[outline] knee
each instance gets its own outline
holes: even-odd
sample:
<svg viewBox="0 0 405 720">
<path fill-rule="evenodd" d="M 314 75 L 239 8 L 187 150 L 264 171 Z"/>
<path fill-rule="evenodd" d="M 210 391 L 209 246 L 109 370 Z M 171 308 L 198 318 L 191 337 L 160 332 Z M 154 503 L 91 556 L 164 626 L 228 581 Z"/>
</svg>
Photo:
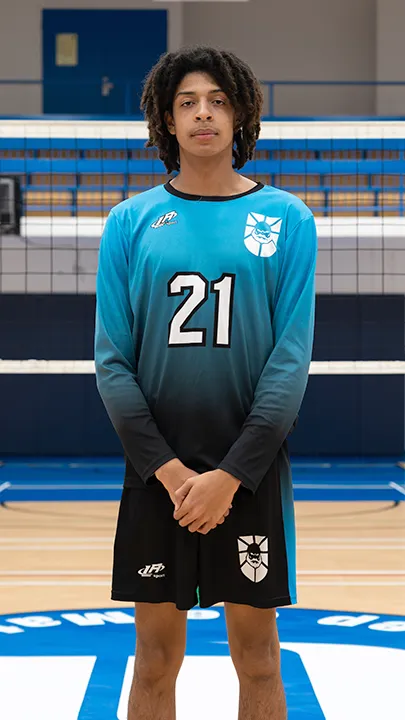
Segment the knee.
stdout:
<svg viewBox="0 0 405 720">
<path fill-rule="evenodd" d="M 147 685 L 152 685 L 168 683 L 172 683 L 176 680 L 184 659 L 184 648 L 176 647 L 175 643 L 171 646 L 164 644 L 153 642 L 154 643 L 137 642 L 135 658 L 135 675 L 138 680 Z"/>
<path fill-rule="evenodd" d="M 280 676 L 280 654 L 279 647 L 274 647 L 269 643 L 252 646 L 240 646 L 237 651 L 234 650 L 232 657 L 236 671 L 240 679 L 255 681 L 277 681 Z"/>
</svg>

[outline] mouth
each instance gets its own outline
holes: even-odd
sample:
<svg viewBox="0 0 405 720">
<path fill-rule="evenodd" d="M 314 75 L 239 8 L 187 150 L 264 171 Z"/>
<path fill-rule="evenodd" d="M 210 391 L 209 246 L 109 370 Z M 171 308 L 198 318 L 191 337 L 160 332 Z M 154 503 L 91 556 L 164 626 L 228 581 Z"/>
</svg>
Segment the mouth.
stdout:
<svg viewBox="0 0 405 720">
<path fill-rule="evenodd" d="M 217 133 L 212 129 L 206 128 L 208 129 L 201 129 L 193 133 L 193 137 L 212 137 L 217 135 Z"/>
</svg>

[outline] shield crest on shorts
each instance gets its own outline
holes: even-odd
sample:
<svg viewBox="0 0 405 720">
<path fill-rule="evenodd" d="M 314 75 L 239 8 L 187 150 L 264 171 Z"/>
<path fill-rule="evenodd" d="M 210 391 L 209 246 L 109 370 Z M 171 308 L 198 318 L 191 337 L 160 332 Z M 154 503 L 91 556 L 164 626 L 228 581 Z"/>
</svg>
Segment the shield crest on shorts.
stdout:
<svg viewBox="0 0 405 720">
<path fill-rule="evenodd" d="M 250 536 L 242 536 L 238 538 L 239 561 L 241 570 L 246 577 L 253 582 L 257 583 L 263 580 L 266 576 L 268 572 L 268 537 L 256 535 Z"/>
</svg>

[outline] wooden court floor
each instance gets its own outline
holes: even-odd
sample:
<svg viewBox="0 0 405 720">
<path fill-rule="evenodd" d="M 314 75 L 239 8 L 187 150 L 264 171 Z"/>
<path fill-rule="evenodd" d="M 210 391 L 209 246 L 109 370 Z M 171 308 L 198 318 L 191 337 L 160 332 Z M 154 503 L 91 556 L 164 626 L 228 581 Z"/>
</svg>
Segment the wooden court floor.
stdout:
<svg viewBox="0 0 405 720">
<path fill-rule="evenodd" d="M 33 503 L 11 503 L 7 508 L 0 508 L 0 614 L 81 608 L 120 607 L 120 603 L 110 601 L 110 580 L 113 540 L 118 506 L 116 502 L 37 502 Z M 317 609 L 379 613 L 405 614 L 405 502 L 395 507 L 386 502 L 296 502 L 299 607 Z"/>
</svg>

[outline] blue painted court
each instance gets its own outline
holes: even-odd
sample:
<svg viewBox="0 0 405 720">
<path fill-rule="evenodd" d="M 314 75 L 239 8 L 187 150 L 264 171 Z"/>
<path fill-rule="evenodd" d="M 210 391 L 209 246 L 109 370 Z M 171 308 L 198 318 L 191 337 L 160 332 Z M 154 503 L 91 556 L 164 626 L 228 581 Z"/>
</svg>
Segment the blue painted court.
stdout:
<svg viewBox="0 0 405 720">
<path fill-rule="evenodd" d="M 111 551 L 108 526 L 102 525 L 106 537 L 86 535 L 69 541 L 59 510 L 57 519 L 44 504 L 34 522 L 40 537 L 12 536 L 6 532 L 13 504 L 28 501 L 62 501 L 61 507 L 80 509 L 80 501 L 119 501 L 125 467 L 120 458 L 3 458 L 0 467 L 0 511 L 6 523 L 1 541 L 5 558 L 9 553 L 12 570 L 6 570 L 0 583 L 5 593 L 10 586 L 19 587 L 35 601 L 35 587 L 44 587 L 51 608 L 56 591 L 64 597 L 62 608 L 75 587 L 82 593 L 83 605 L 61 610 L 0 615 L 0 718 L 23 720 L 125 720 L 136 649 L 133 607 L 120 604 L 100 609 L 90 601 L 90 588 L 98 587 L 100 597 L 109 597 L 109 571 L 96 560 L 97 553 Z M 403 679 L 405 675 L 405 616 L 372 613 L 373 601 L 365 600 L 367 612 L 281 608 L 278 612 L 282 670 L 290 720 L 403 720 Z M 238 709 L 238 681 L 229 653 L 223 606 L 189 611 L 186 655 L 177 684 L 177 720 L 236 720 Z M 312 521 L 309 538 L 304 533 L 300 545 L 301 558 L 310 558 L 311 570 L 305 569 L 300 574 L 301 598 L 310 586 L 315 598 L 332 590 L 335 601 L 322 606 L 339 608 L 339 584 L 361 587 L 367 592 L 401 593 L 403 589 L 403 570 L 389 571 L 389 557 L 404 550 L 398 526 L 393 535 L 380 537 L 378 530 L 365 528 L 366 538 L 360 532 L 357 550 L 360 569 L 352 571 L 348 553 L 356 538 L 343 536 L 331 525 L 331 538 L 323 528 L 317 536 Z M 299 501 L 347 502 L 350 516 L 350 501 L 380 501 L 389 509 L 405 499 L 405 479 L 402 458 L 293 458 L 294 497 Z M 66 563 L 74 565 L 80 555 L 91 569 L 66 570 Z M 26 566 L 32 551 L 39 569 L 19 570 L 19 563 Z M 336 550 L 341 552 L 341 580 L 331 557 Z M 369 570 L 363 554 L 372 550 L 374 559 Z M 62 539 L 58 539 L 56 521 L 61 523 Z M 49 562 L 52 568 L 60 556 L 57 570 L 44 569 Z M 69 506 L 67 501 L 77 501 L 77 505 Z M 79 526 L 84 527 L 82 514 Z"/>
<path fill-rule="evenodd" d="M 55 458 L 51 459 L 25 458 L 8 460 L 4 458 L 0 468 L 0 499 L 5 502 L 70 500 L 68 501 L 119 501 L 124 473 L 124 463 L 118 458 Z M 405 471 L 401 466 L 402 458 L 314 459 L 294 458 L 292 462 L 295 499 L 299 501 L 376 501 L 399 502 L 405 499 Z"/>
<path fill-rule="evenodd" d="M 38 720 L 55 720 L 54 709 L 57 696 L 58 720 L 124 720 L 133 667 L 135 637 L 132 608 L 124 607 L 117 610 L 79 610 L 0 616 L 0 671 L 2 679 L 1 706 L 6 718 L 29 717 Z M 403 680 L 405 669 L 405 617 L 309 610 L 279 609 L 278 624 L 281 643 L 282 673 L 286 691 L 290 720 L 380 720 L 385 717 L 395 720 L 402 718 Z M 178 720 L 205 720 L 208 716 L 215 720 L 226 720 L 237 717 L 238 683 L 229 653 L 223 607 L 206 610 L 195 609 L 189 612 L 186 656 L 177 684 Z M 20 679 L 24 672 L 24 692 L 21 692 Z"/>
</svg>

